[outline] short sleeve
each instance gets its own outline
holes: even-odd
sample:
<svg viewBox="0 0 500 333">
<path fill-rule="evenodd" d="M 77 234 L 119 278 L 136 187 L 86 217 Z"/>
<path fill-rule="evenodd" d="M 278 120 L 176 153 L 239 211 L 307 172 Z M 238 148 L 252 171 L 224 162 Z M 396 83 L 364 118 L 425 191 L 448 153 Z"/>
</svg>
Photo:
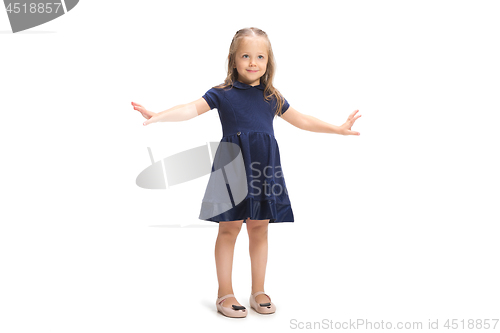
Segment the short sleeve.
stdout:
<svg viewBox="0 0 500 333">
<path fill-rule="evenodd" d="M 212 109 L 217 108 L 218 110 L 221 104 L 222 96 L 222 89 L 211 88 L 210 90 L 209 90 L 202 96 L 210 107 Z"/>
<path fill-rule="evenodd" d="M 283 97 L 284 101 L 284 103 L 282 107 L 282 114 L 283 114 L 287 111 L 290 106 L 287 100 Z"/>
</svg>

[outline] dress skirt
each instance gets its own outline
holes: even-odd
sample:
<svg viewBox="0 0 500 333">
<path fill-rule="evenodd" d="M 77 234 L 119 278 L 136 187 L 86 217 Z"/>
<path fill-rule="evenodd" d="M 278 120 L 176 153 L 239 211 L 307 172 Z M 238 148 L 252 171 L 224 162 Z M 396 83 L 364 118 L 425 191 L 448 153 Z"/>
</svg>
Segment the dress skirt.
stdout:
<svg viewBox="0 0 500 333">
<path fill-rule="evenodd" d="M 202 202 L 199 219 L 215 222 L 243 220 L 246 224 L 246 219 L 257 220 L 265 220 L 269 219 L 269 223 L 288 222 L 295 222 L 281 164 L 278 144 L 273 134 L 264 132 L 250 131 L 240 132 L 235 134 L 223 136 L 217 148 L 214 159 L 208 184 Z"/>
</svg>

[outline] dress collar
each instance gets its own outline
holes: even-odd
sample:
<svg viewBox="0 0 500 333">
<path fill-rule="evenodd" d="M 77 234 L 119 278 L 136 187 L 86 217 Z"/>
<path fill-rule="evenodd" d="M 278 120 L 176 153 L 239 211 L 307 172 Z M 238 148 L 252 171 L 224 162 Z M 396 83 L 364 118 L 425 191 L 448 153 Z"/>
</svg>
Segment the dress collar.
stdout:
<svg viewBox="0 0 500 333">
<path fill-rule="evenodd" d="M 265 86 L 261 84 L 254 86 L 249 85 L 241 82 L 237 80 L 234 80 L 232 85 L 237 88 L 242 89 L 259 88 L 257 89 L 264 90 L 265 88 Z"/>
</svg>

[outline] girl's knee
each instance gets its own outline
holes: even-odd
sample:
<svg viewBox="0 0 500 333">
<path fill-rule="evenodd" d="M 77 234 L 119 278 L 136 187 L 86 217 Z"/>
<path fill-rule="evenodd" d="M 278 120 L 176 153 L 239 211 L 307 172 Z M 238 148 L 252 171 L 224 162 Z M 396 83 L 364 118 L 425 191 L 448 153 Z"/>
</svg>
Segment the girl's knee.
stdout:
<svg viewBox="0 0 500 333">
<path fill-rule="evenodd" d="M 235 221 L 220 221 L 219 224 L 219 234 L 236 235 L 240 232 L 243 222 L 243 220 L 239 220 Z"/>
<path fill-rule="evenodd" d="M 247 226 L 247 230 L 249 234 L 249 235 L 254 234 L 260 234 L 267 233 L 268 229 L 269 221 L 269 219 L 265 220 L 250 220 L 250 219 L 246 221 Z"/>
</svg>

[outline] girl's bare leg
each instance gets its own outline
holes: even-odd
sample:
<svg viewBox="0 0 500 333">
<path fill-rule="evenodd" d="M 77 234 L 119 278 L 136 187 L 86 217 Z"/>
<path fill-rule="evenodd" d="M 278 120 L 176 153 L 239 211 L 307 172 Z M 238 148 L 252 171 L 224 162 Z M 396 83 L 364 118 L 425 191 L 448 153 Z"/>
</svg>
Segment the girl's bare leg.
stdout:
<svg viewBox="0 0 500 333">
<path fill-rule="evenodd" d="M 218 293 L 218 297 L 219 297 L 229 294 L 234 294 L 232 286 L 232 269 L 234 250 L 236 240 L 242 226 L 244 220 L 239 220 L 235 221 L 220 221 L 218 234 L 215 247 L 215 257 L 218 281 L 219 286 Z M 223 302 L 222 306 L 231 308 L 232 305 L 241 305 L 236 299 L 235 297 L 229 297 Z"/>
<path fill-rule="evenodd" d="M 252 294 L 258 291 L 264 291 L 264 284 L 267 261 L 268 253 L 268 231 L 269 219 L 265 220 L 252 220 L 248 219 L 246 222 L 249 239 L 249 250 L 251 259 L 252 279 Z M 261 295 L 256 296 L 256 303 L 264 303 L 269 302 L 269 298 L 265 295 L 261 294 Z"/>
</svg>

